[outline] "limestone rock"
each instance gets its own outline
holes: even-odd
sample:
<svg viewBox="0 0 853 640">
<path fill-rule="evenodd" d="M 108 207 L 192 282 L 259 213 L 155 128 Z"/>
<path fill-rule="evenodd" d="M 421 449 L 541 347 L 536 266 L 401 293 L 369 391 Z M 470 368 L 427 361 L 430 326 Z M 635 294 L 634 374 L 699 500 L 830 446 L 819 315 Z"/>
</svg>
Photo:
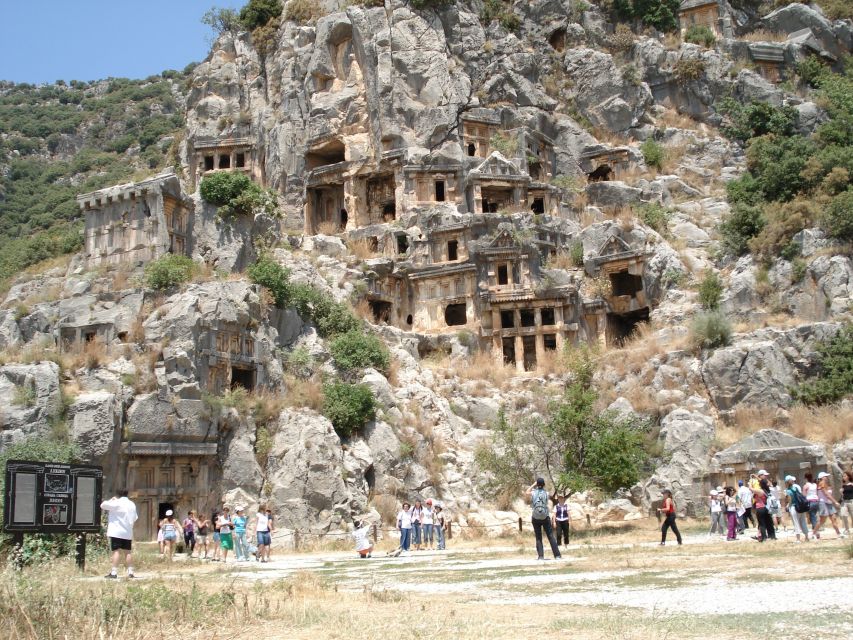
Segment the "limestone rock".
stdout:
<svg viewBox="0 0 853 640">
<path fill-rule="evenodd" d="M 61 410 L 61 398 L 59 380 L 59 366 L 53 362 L 44 361 L 31 364 L 8 364 L 0 367 L 0 447 L 32 435 L 45 432 L 48 428 L 50 419 Z"/>
<path fill-rule="evenodd" d="M 69 417 L 71 421 L 71 436 L 89 460 L 98 462 L 102 465 L 108 463 L 110 457 L 117 454 L 120 437 L 119 423 L 121 407 L 116 407 L 116 396 L 112 393 L 101 391 L 79 395 L 69 409 Z"/>
</svg>

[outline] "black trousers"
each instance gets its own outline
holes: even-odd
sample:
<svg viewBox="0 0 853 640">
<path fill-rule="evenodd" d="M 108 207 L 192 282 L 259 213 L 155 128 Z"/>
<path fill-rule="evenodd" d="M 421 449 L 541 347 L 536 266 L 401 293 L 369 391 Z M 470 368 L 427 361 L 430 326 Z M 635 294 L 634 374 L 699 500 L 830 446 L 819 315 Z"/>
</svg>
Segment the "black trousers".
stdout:
<svg viewBox="0 0 853 640">
<path fill-rule="evenodd" d="M 569 545 L 569 536 L 570 532 L 568 519 L 564 521 L 556 520 L 556 537 L 558 545 L 563 544 Z M 565 542 L 562 542 L 564 538 Z"/>
<path fill-rule="evenodd" d="M 550 544 L 554 557 L 558 559 L 561 555 L 554 535 L 550 517 L 543 520 L 532 519 L 536 543 L 536 547 L 538 558 L 544 559 L 544 551 L 542 537 L 543 528 Z"/>
<path fill-rule="evenodd" d="M 662 526 L 661 531 L 662 532 L 661 543 L 665 543 L 668 529 L 672 530 L 676 537 L 678 544 L 682 544 L 682 538 L 676 524 L 676 517 L 674 513 L 667 515 Z"/>
<path fill-rule="evenodd" d="M 772 516 L 766 507 L 761 507 L 756 510 L 757 512 L 758 525 L 760 537 L 762 541 L 766 539 L 776 539 L 776 534 Z"/>
<path fill-rule="evenodd" d="M 185 545 L 189 550 L 189 556 L 193 553 L 196 542 L 194 532 L 184 532 L 184 539 Z"/>
<path fill-rule="evenodd" d="M 755 521 L 753 518 L 752 509 L 751 507 L 747 507 L 744 514 L 742 518 L 744 529 L 749 528 L 747 523 L 751 523 L 755 527 Z"/>
</svg>

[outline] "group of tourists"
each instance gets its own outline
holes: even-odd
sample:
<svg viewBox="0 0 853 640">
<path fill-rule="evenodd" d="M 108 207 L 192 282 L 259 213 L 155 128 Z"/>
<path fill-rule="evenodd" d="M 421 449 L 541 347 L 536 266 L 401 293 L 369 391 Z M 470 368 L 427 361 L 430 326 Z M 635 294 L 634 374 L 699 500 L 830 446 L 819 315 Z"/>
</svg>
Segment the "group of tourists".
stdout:
<svg viewBox="0 0 853 640">
<path fill-rule="evenodd" d="M 182 535 L 188 557 L 206 560 L 227 562 L 229 552 L 234 550 L 235 562 L 250 561 L 250 555 L 260 562 L 268 562 L 274 523 L 271 510 L 263 505 L 258 508 L 254 523 L 257 545 L 250 542 L 248 536 L 250 525 L 249 519 L 245 514 L 245 508 L 241 506 L 236 507 L 233 514 L 227 505 L 213 511 L 210 518 L 198 515 L 191 509 L 182 522 L 178 522 L 171 510 L 167 510 L 164 519 L 159 522 L 158 540 L 161 557 L 167 557 L 171 560 L 179 533 Z M 196 546 L 200 547 L 198 556 L 194 556 Z"/>
<path fill-rule="evenodd" d="M 418 499 L 413 505 L 404 501 L 396 518 L 396 527 L 400 534 L 400 543 L 397 553 L 408 552 L 413 546 L 415 551 L 428 550 L 444 550 L 446 546 L 446 534 L 449 522 L 445 515 L 441 504 L 434 504 L 432 499 L 428 499 L 424 502 Z"/>
<path fill-rule="evenodd" d="M 752 538 L 760 542 L 777 539 L 777 530 L 784 527 L 784 515 L 789 514 L 797 542 L 819 540 L 827 522 L 831 524 L 839 538 L 845 538 L 853 517 L 853 472 L 844 471 L 840 501 L 834 493 L 829 472 L 820 472 L 815 479 L 811 473 L 804 474 L 804 482 L 801 487 L 796 476 L 788 475 L 784 477 L 785 487 L 781 488 L 776 480 L 770 480 L 768 472 L 762 469 L 745 480 L 738 481 L 738 486 L 719 486 L 712 490 L 708 498 L 711 523 L 708 535 L 725 535 L 727 541 L 736 540 L 738 535 L 744 534 L 751 524 L 758 529 Z M 844 522 L 844 532 L 839 528 L 838 518 L 840 514 Z"/>
</svg>

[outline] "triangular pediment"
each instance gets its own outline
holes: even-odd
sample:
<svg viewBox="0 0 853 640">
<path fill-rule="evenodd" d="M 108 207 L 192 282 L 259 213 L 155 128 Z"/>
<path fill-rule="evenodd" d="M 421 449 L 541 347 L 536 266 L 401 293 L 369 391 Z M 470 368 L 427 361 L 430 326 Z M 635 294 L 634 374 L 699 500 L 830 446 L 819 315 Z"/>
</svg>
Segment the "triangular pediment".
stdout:
<svg viewBox="0 0 853 640">
<path fill-rule="evenodd" d="M 618 254 L 630 251 L 631 249 L 629 245 L 619 237 L 614 235 L 607 238 L 598 251 L 598 256 L 605 256 Z"/>
<path fill-rule="evenodd" d="M 481 176 L 486 177 L 519 176 L 520 172 L 517 166 L 510 160 L 503 156 L 500 152 L 494 151 L 472 172 Z"/>
<path fill-rule="evenodd" d="M 488 247 L 495 248 L 513 248 L 518 246 L 518 244 L 510 231 L 506 230 L 501 230 L 491 242 Z"/>
</svg>

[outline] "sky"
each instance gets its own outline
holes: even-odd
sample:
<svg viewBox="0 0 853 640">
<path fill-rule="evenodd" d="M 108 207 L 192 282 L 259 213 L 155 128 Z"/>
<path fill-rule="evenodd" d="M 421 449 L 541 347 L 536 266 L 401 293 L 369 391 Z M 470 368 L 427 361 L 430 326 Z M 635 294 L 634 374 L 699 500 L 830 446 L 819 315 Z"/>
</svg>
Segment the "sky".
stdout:
<svg viewBox="0 0 853 640">
<path fill-rule="evenodd" d="M 34 83 L 51 83 L 57 80 L 94 80 L 110 77 L 144 78 L 168 69 L 182 70 L 188 63 L 202 61 L 208 52 L 212 31 L 200 22 L 202 15 L 212 6 L 240 8 L 247 0 L 0 0 L 0 80 Z"/>
</svg>

